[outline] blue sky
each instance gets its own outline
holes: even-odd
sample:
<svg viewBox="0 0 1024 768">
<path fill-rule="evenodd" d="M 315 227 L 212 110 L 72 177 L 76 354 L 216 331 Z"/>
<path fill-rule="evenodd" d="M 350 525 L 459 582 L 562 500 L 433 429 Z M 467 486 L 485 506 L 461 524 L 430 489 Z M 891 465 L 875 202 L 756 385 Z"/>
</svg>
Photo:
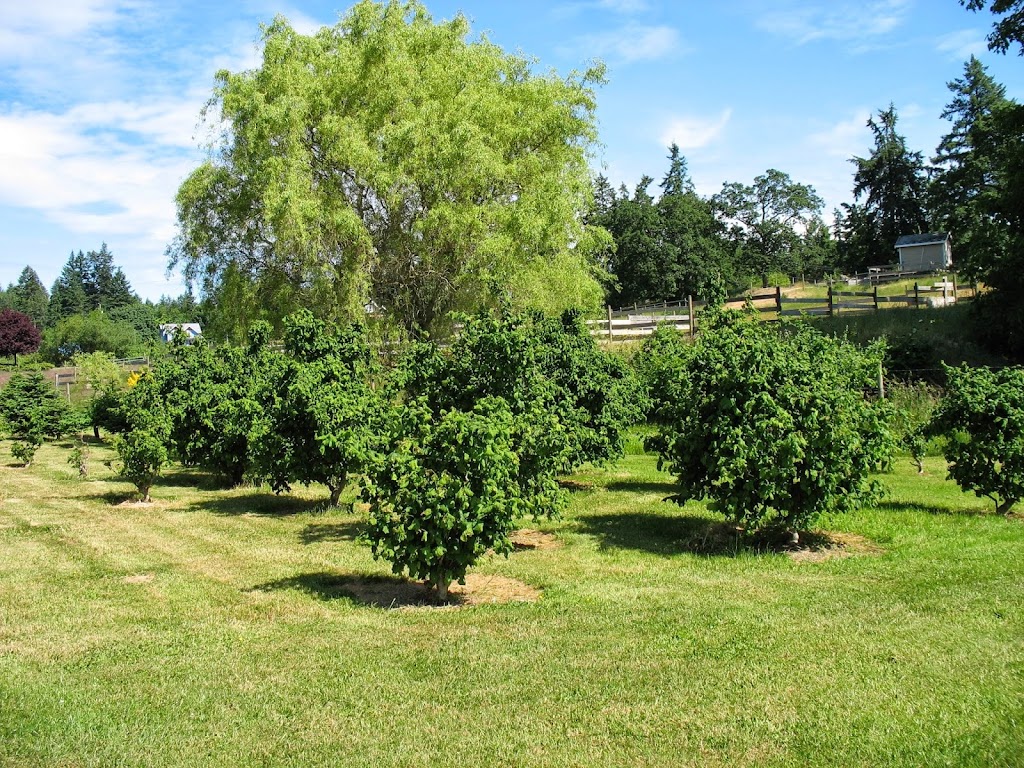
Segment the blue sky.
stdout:
<svg viewBox="0 0 1024 768">
<path fill-rule="evenodd" d="M 769 168 L 779 168 L 799 182 L 813 184 L 831 209 L 850 198 L 853 155 L 867 154 L 871 141 L 865 122 L 871 113 L 894 102 L 911 147 L 930 155 L 949 125 L 939 117 L 950 96 L 946 82 L 961 75 L 966 58 L 975 53 L 1015 99 L 1024 100 L 1024 58 L 987 53 L 984 41 L 993 17 L 967 12 L 954 0 L 660 0 L 426 0 L 434 19 L 448 18 L 461 11 L 496 44 L 538 58 L 540 68 L 567 72 L 600 57 L 608 66 L 608 83 L 598 91 L 601 145 L 595 150 L 594 169 L 631 188 L 644 172 L 659 178 L 666 168 L 667 145 L 675 140 L 686 156 L 699 192 L 711 195 L 726 181 L 749 182 Z M 309 0 L 184 0 L 0 0 L 0 285 L 14 281 L 29 263 L 50 287 L 71 251 L 95 249 L 105 240 L 140 295 L 153 299 L 182 290 L 178 277 L 165 278 L 165 248 L 175 233 L 173 195 L 181 181 L 203 158 L 200 112 L 219 68 L 244 69 L 257 64 L 259 24 L 281 13 L 303 32 L 334 23 L 347 4 Z"/>
</svg>

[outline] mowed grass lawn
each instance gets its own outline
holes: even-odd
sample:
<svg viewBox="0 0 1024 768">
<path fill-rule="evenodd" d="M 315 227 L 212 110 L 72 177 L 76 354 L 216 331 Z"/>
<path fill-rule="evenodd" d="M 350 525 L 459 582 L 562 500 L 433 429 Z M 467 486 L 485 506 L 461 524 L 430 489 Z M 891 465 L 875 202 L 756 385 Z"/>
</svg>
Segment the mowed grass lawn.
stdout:
<svg viewBox="0 0 1024 768">
<path fill-rule="evenodd" d="M 544 590 L 540 601 L 451 608 L 381 609 L 346 596 L 345 584 L 357 577 L 390 574 L 359 539 L 360 517 L 344 508 L 322 511 L 323 488 L 278 498 L 261 489 L 215 490 L 203 476 L 173 470 L 155 489 L 153 506 L 123 505 L 131 486 L 113 481 L 94 448 L 89 480 L 73 477 L 66 446 L 44 446 L 31 469 L 11 467 L 8 442 L 0 446 L 0 764 L 7 766 L 277 766 L 1024 765 L 1024 523 L 991 515 L 991 503 L 960 493 L 933 458 L 920 478 L 905 460 L 882 479 L 891 493 L 879 507 L 823 522 L 822 529 L 850 534 L 845 557 L 799 557 L 738 549 L 699 503 L 680 508 L 660 500 L 672 490 L 650 456 L 632 455 L 612 467 L 580 474 L 570 509 L 559 521 L 525 524 L 552 533 L 561 546 L 488 559 L 476 572 L 513 578 Z"/>
</svg>

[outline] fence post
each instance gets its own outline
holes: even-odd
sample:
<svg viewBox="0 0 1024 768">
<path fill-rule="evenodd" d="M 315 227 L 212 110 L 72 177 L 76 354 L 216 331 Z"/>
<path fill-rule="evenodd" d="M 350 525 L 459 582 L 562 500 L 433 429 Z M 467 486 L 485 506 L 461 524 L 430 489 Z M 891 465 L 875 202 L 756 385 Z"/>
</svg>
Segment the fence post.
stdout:
<svg viewBox="0 0 1024 768">
<path fill-rule="evenodd" d="M 692 295 L 688 295 L 687 300 L 689 324 L 689 334 L 692 338 L 695 334 L 695 319 Z"/>
<path fill-rule="evenodd" d="M 607 324 L 608 338 L 609 342 L 613 342 L 612 323 L 612 309 L 609 303 L 607 306 Z"/>
<path fill-rule="evenodd" d="M 878 390 L 880 399 L 885 399 L 885 389 L 883 369 L 882 363 L 880 360 L 878 367 Z"/>
<path fill-rule="evenodd" d="M 873 295 L 874 309 L 876 313 L 879 310 L 878 291 L 878 286 L 876 282 L 873 291 Z"/>
<path fill-rule="evenodd" d="M 952 273 L 953 291 L 953 299 L 954 303 L 958 303 L 958 286 L 957 282 L 956 273 L 954 272 Z"/>
<path fill-rule="evenodd" d="M 914 289 L 915 303 L 915 308 L 920 308 L 919 293 L 919 284 L 915 280 Z"/>
<path fill-rule="evenodd" d="M 782 312 L 782 294 L 781 287 L 779 284 L 776 288 L 776 304 L 777 312 L 781 318 Z"/>
<path fill-rule="evenodd" d="M 828 287 L 828 313 L 830 317 L 834 314 L 833 303 L 833 291 L 831 281 Z"/>
</svg>

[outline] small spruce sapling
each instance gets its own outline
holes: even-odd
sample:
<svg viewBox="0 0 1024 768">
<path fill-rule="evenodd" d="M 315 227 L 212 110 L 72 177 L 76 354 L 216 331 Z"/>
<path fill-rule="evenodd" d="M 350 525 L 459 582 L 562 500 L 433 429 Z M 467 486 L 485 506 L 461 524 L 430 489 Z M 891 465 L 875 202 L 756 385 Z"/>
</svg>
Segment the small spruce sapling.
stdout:
<svg viewBox="0 0 1024 768">
<path fill-rule="evenodd" d="M 74 428 L 74 420 L 66 401 L 58 395 L 53 385 L 39 373 L 16 375 L 0 391 L 0 423 L 5 433 L 14 440 L 11 450 L 13 457 L 28 467 L 32 462 L 36 451 L 46 439 L 55 440 L 65 435 Z"/>
</svg>

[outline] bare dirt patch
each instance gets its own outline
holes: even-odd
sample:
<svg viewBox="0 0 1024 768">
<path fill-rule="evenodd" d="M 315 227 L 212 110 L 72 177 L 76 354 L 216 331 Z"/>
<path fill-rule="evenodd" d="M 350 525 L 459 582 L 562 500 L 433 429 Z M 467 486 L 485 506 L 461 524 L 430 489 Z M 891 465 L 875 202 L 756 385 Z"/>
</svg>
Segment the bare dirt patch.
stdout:
<svg viewBox="0 0 1024 768">
<path fill-rule="evenodd" d="M 833 559 L 840 559 L 858 555 L 874 555 L 881 554 L 884 550 L 876 544 L 857 534 L 833 532 L 822 532 L 809 535 L 802 535 L 801 539 L 809 539 L 806 543 L 792 550 L 786 552 L 787 556 L 796 563 L 818 563 Z"/>
<path fill-rule="evenodd" d="M 154 580 L 154 574 L 135 574 L 124 578 L 124 583 L 129 584 L 136 585 L 150 583 Z"/>
<path fill-rule="evenodd" d="M 413 608 L 464 607 L 486 604 L 500 604 L 512 602 L 536 602 L 540 597 L 541 591 L 515 579 L 493 575 L 468 574 L 463 585 L 455 583 L 450 586 L 447 604 L 438 604 L 436 597 L 436 592 L 421 582 L 365 579 L 353 579 L 340 589 L 360 602 L 380 607 L 409 609 Z"/>
<path fill-rule="evenodd" d="M 440 608 L 456 608 L 487 604 L 498 604 L 514 602 L 534 602 L 540 599 L 541 591 L 518 580 L 496 575 L 468 574 L 464 585 L 452 584 L 449 589 L 448 601 L 442 604 L 438 602 L 436 592 L 424 583 L 392 576 L 370 576 L 312 573 L 288 578 L 257 586 L 249 591 L 254 594 L 281 589 L 298 589 L 322 600 L 347 598 L 366 605 L 385 609 Z"/>
<path fill-rule="evenodd" d="M 560 548 L 562 546 L 562 542 L 556 538 L 554 534 L 544 532 L 532 529 L 523 529 L 513 532 L 509 537 L 515 549 L 520 550 L 548 550 Z"/>
<path fill-rule="evenodd" d="M 158 505 L 153 501 L 145 501 L 134 499 L 127 499 L 115 505 L 115 506 L 120 507 L 143 508 L 151 508 Z"/>
</svg>

